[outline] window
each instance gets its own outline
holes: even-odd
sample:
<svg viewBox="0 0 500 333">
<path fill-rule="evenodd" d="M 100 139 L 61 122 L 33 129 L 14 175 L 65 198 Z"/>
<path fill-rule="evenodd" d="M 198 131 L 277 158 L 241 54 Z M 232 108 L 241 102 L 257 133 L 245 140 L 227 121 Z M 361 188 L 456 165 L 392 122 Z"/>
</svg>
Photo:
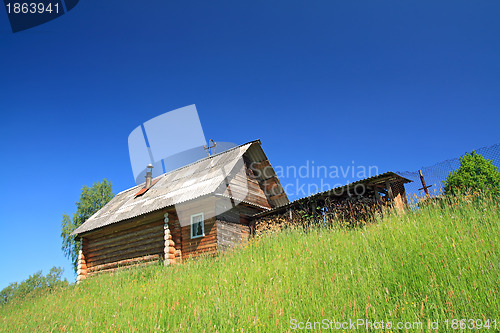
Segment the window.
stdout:
<svg viewBox="0 0 500 333">
<path fill-rule="evenodd" d="M 200 214 L 196 214 L 191 216 L 191 238 L 196 238 L 205 236 L 204 231 L 204 215 L 205 214 L 201 213 Z"/>
</svg>

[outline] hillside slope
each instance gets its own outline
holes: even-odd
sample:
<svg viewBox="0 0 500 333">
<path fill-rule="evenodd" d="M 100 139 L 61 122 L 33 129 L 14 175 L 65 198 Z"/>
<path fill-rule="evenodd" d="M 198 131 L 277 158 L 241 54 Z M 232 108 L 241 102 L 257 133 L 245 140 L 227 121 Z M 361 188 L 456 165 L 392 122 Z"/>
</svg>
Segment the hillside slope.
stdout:
<svg viewBox="0 0 500 333">
<path fill-rule="evenodd" d="M 500 297 L 499 293 L 500 267 L 500 213 L 498 200 L 482 200 L 466 199 L 451 204 L 426 208 L 400 216 L 388 214 L 379 224 L 357 230 L 325 229 L 287 231 L 263 236 L 217 259 L 202 259 L 171 267 L 156 266 L 92 278 L 79 285 L 22 302 L 14 302 L 0 308 L 0 330 L 8 332 L 21 331 L 106 331 L 113 332 L 180 331 L 206 332 L 286 331 L 310 325 L 318 330 L 339 322 L 367 319 L 372 322 L 422 322 L 426 328 L 428 320 L 439 321 L 439 331 L 445 331 L 446 319 L 460 318 L 490 320 L 490 331 L 495 331 L 493 320 L 497 320 L 500 329 Z"/>
</svg>

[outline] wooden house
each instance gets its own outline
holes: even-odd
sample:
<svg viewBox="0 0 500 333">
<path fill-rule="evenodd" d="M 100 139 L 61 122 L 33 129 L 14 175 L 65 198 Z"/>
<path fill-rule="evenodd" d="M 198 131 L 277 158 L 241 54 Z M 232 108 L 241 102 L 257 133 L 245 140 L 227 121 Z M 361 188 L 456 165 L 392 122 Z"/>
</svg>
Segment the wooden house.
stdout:
<svg viewBox="0 0 500 333">
<path fill-rule="evenodd" d="M 214 254 L 246 239 L 251 232 L 250 216 L 284 205 L 289 201 L 273 169 L 261 147 L 261 142 L 257 140 L 208 157 L 153 179 L 149 171 L 145 183 L 119 193 L 106 205 L 72 233 L 82 240 L 77 276 L 78 281 L 95 274 L 111 271 L 124 266 L 152 264 L 161 260 L 168 264 L 187 258 L 207 254 Z"/>
</svg>

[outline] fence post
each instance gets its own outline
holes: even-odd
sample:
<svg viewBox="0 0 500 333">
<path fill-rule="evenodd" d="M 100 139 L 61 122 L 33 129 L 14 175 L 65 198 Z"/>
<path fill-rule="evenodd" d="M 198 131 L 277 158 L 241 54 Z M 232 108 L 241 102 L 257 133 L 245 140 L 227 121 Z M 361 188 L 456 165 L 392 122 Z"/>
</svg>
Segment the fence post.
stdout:
<svg viewBox="0 0 500 333">
<path fill-rule="evenodd" d="M 428 188 L 432 186 L 426 186 L 425 180 L 421 170 L 419 170 L 420 179 L 423 187 L 418 190 L 420 190 L 424 189 L 427 199 L 430 199 L 430 197 L 429 193 Z"/>
</svg>

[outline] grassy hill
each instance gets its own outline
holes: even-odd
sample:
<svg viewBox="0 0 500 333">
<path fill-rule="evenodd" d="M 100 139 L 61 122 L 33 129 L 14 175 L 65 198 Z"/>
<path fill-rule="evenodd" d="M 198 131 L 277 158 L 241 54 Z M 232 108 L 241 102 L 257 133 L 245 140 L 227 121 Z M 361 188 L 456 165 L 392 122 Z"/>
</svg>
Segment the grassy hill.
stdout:
<svg viewBox="0 0 500 333">
<path fill-rule="evenodd" d="M 89 279 L 80 284 L 21 302 L 15 301 L 0 308 L 0 331 L 147 332 L 151 331 L 236 332 L 254 332 L 286 331 L 310 325 L 318 331 L 345 321 L 361 319 L 386 324 L 422 322 L 425 328 L 428 320 L 439 321 L 439 331 L 451 331 L 452 319 L 480 319 L 485 325 L 490 319 L 490 332 L 500 330 L 500 250 L 500 205 L 498 200 L 471 198 L 426 208 L 400 216 L 388 214 L 377 224 L 354 230 L 331 229 L 293 230 L 261 236 L 217 259 L 202 259 L 170 267 L 159 266 L 130 270 Z M 382 332 L 401 331 L 395 328 L 386 330 L 367 330 Z M 419 331 L 415 326 L 410 331 Z"/>
</svg>

